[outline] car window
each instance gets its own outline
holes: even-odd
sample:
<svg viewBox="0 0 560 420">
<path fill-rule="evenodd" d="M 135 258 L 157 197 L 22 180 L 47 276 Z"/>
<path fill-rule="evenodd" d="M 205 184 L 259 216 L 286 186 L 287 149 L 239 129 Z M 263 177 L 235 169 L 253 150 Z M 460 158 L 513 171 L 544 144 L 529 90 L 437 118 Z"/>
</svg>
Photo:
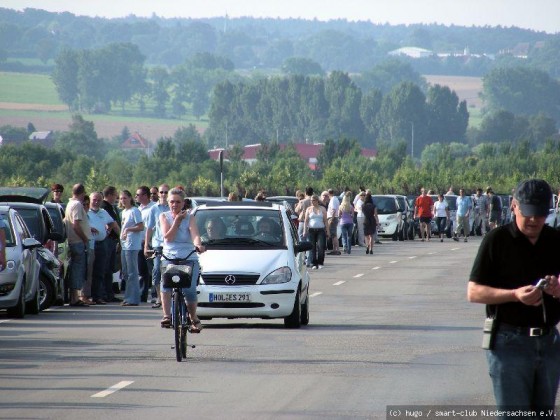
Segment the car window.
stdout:
<svg viewBox="0 0 560 420">
<path fill-rule="evenodd" d="M 241 247 L 245 248 L 284 247 L 285 243 L 284 230 L 280 212 L 276 210 L 266 210 L 255 208 L 245 209 L 221 207 L 208 209 L 199 209 L 196 213 L 197 226 L 203 243 L 208 247 Z"/>
<path fill-rule="evenodd" d="M 457 210 L 456 197 L 457 196 L 444 196 L 444 199 L 447 201 L 448 205 L 450 211 L 455 211 Z"/>
<path fill-rule="evenodd" d="M 3 229 L 5 237 L 7 247 L 11 247 L 15 246 L 15 238 L 14 234 L 13 229 L 7 216 L 7 215 L 3 216 L 0 216 L 0 218 L 3 222 Z"/>
<path fill-rule="evenodd" d="M 13 228 L 21 238 L 22 240 L 31 237 L 31 235 L 24 221 L 18 213 L 15 218 L 14 224 Z"/>
<path fill-rule="evenodd" d="M 42 219 L 39 218 L 35 209 L 22 208 L 17 210 L 20 215 L 23 219 L 32 236 L 40 242 L 42 242 L 43 236 L 41 225 Z"/>
<path fill-rule="evenodd" d="M 393 214 L 398 212 L 397 206 L 395 198 L 391 197 L 374 196 L 372 198 L 375 205 L 376 205 L 378 214 Z"/>
</svg>

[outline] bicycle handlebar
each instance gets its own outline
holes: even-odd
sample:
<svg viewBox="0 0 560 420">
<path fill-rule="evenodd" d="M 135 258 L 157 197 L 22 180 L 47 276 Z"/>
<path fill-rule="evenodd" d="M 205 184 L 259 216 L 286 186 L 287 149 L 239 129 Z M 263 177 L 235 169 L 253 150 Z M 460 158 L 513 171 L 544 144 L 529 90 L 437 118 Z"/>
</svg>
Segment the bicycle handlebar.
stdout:
<svg viewBox="0 0 560 420">
<path fill-rule="evenodd" d="M 195 249 L 189 253 L 186 257 L 182 258 L 170 258 L 163 254 L 163 252 L 154 250 L 153 256 L 150 258 L 154 258 L 157 256 L 159 256 L 165 259 L 165 260 L 173 262 L 174 261 L 183 261 L 188 259 L 193 253 L 197 252 L 199 253 L 200 251 L 198 247 L 195 247 Z"/>
</svg>

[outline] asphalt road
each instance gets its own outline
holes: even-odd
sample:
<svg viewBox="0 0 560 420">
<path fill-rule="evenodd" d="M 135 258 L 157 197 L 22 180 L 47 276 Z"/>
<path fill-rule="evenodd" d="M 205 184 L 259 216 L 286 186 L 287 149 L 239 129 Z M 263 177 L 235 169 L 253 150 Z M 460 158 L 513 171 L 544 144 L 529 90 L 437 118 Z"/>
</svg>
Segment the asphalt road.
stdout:
<svg viewBox="0 0 560 420">
<path fill-rule="evenodd" d="M 355 248 L 351 255 L 327 256 L 324 269 L 312 272 L 310 325 L 297 330 L 284 329 L 282 320 L 207 320 L 201 334 L 188 336 L 196 348 L 189 351 L 187 362 L 177 363 L 171 348 L 172 331 L 159 328 L 161 313 L 147 305 L 135 308 L 112 305 L 85 308 L 55 307 L 37 316 L 29 315 L 23 320 L 9 320 L 4 312 L 0 312 L 0 419 L 135 419 L 385 419 L 387 405 L 492 405 L 493 399 L 483 351 L 480 347 L 484 307 L 466 302 L 466 287 L 471 266 L 481 238 L 475 238 L 468 242 L 386 242 L 375 247 L 373 255 L 365 255 L 365 248 Z"/>
</svg>

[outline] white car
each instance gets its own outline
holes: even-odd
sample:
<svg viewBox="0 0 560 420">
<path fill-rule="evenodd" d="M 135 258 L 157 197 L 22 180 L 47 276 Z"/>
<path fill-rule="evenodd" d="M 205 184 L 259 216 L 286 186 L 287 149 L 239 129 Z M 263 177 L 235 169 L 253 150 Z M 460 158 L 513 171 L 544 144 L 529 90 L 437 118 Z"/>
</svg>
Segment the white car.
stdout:
<svg viewBox="0 0 560 420">
<path fill-rule="evenodd" d="M 25 223 L 19 214 L 8 206 L 0 206 L 0 214 L 5 224 L 4 231 L 6 242 L 6 267 L 0 268 L 0 309 L 7 309 L 9 317 L 23 318 L 26 312 L 33 314 L 38 314 L 40 309 L 39 278 L 40 264 L 37 258 L 37 248 L 41 247 L 41 243 L 32 237 Z"/>
<path fill-rule="evenodd" d="M 394 240 L 401 239 L 403 241 L 406 229 L 405 223 L 407 208 L 403 208 L 406 204 L 406 196 L 390 195 L 372 195 L 372 199 L 376 207 L 379 221 L 378 234 L 383 237 L 390 237 Z"/>
<path fill-rule="evenodd" d="M 203 205 L 196 208 L 195 213 L 198 226 L 206 252 L 199 256 L 201 267 L 201 276 L 198 288 L 198 314 L 202 319 L 223 318 L 261 318 L 266 319 L 283 318 L 286 328 L 298 328 L 309 323 L 309 291 L 310 277 L 304 261 L 304 252 L 312 248 L 310 242 L 300 242 L 295 227 L 290 221 L 288 212 L 285 206 L 266 202 L 222 202 Z M 212 231 L 217 225 L 220 232 L 216 234 Z M 206 228 L 210 224 L 213 228 Z"/>
</svg>

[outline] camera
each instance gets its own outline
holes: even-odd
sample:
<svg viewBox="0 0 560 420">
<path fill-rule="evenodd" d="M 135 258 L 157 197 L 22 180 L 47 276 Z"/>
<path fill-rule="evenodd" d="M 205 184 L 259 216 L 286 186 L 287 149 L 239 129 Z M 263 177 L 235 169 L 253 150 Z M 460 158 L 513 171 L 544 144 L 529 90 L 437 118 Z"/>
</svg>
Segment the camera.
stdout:
<svg viewBox="0 0 560 420">
<path fill-rule="evenodd" d="M 535 287 L 540 289 L 543 290 L 548 286 L 548 281 L 545 279 L 543 278 L 539 280 Z"/>
</svg>

